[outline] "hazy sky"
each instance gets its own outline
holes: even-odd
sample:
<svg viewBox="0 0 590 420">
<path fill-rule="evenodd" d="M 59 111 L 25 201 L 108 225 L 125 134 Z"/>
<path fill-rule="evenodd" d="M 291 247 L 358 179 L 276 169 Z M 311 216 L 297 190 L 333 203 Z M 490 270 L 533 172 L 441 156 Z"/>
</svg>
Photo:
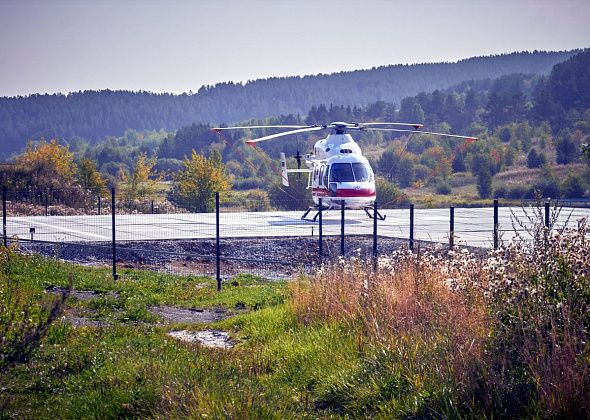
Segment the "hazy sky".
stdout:
<svg viewBox="0 0 590 420">
<path fill-rule="evenodd" d="M 315 74 L 401 63 L 452 61 L 472 56 L 526 50 L 559 50 L 590 47 L 590 1 L 415 1 L 342 0 L 172 1 L 0 1 L 0 96 L 52 92 L 65 92 L 89 89 L 118 89 L 180 92 L 198 89 L 202 85 L 231 80 L 240 81 L 271 76 Z"/>
</svg>

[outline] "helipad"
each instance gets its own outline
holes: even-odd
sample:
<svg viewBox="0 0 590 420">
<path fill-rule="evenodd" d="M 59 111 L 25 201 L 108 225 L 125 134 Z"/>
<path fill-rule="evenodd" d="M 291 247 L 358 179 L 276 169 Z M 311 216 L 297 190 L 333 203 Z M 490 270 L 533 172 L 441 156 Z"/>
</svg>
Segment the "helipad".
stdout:
<svg viewBox="0 0 590 420">
<path fill-rule="evenodd" d="M 176 239 L 210 239 L 216 236 L 216 213 L 177 213 L 171 214 L 116 215 L 116 240 L 123 241 Z M 97 216 L 57 216 L 7 217 L 7 236 L 52 242 L 107 242 L 112 240 L 112 220 L 110 215 Z M 225 238 L 318 236 L 320 223 L 301 220 L 301 211 L 220 213 L 220 237 Z M 493 208 L 456 208 L 454 212 L 454 235 L 456 244 L 484 247 L 490 247 L 493 242 Z M 416 209 L 414 213 L 414 239 L 446 243 L 449 239 L 450 223 L 450 209 Z M 526 209 L 519 207 L 500 207 L 498 221 L 502 239 L 509 240 L 518 233 L 526 236 L 526 230 L 531 227 L 533 222 L 542 222 L 542 216 L 535 215 L 532 208 Z M 380 210 L 387 218 L 376 223 L 379 237 L 409 238 L 410 222 L 410 209 Z M 345 212 L 344 235 L 369 235 L 373 233 L 373 221 L 362 211 L 349 211 Z M 575 227 L 579 220 L 590 217 L 590 208 L 563 208 L 554 227 L 560 228 L 567 224 Z M 323 214 L 323 234 L 327 236 L 341 235 L 341 215 L 339 210 L 333 210 Z"/>
</svg>

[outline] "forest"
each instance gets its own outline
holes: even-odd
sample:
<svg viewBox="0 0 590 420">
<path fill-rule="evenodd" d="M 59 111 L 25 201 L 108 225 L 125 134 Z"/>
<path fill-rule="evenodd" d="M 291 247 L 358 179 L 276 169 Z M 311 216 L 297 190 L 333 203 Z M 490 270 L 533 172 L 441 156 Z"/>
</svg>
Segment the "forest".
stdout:
<svg viewBox="0 0 590 420">
<path fill-rule="evenodd" d="M 0 152 L 0 159 L 4 159 L 24 149 L 27 140 L 58 138 L 71 142 L 81 138 L 91 142 L 102 140 L 107 136 L 120 136 L 128 129 L 138 130 L 173 131 L 193 123 L 228 123 L 283 114 L 306 115 L 313 105 L 328 104 L 365 107 L 371 103 L 382 101 L 399 105 L 403 98 L 423 92 L 445 89 L 467 80 L 493 79 L 505 75 L 517 73 L 542 75 L 548 73 L 554 65 L 567 59 L 579 51 L 547 52 L 534 51 L 465 59 L 455 63 L 438 63 L 384 66 L 370 69 L 338 73 L 263 79 L 239 83 L 227 82 L 201 87 L 196 91 L 177 95 L 146 92 L 114 91 L 109 90 L 48 94 L 37 94 L 24 97 L 0 97 L 0 136 L 3 146 Z"/>
<path fill-rule="evenodd" d="M 462 81 L 449 87 L 404 97 L 399 102 L 380 100 L 354 104 L 317 102 L 304 113 L 277 114 L 273 117 L 244 120 L 241 124 L 321 124 L 333 121 L 407 121 L 424 124 L 433 131 L 477 136 L 480 140 L 476 142 L 435 138 L 425 135 L 396 136 L 379 132 L 363 132 L 354 135 L 378 175 L 378 187 L 383 205 L 396 206 L 412 201 L 428 205 L 448 203 L 476 205 L 479 199 L 500 198 L 518 200 L 540 196 L 555 198 L 582 198 L 588 196 L 590 112 L 590 51 L 583 51 L 555 65 L 547 73 L 519 72 L 488 78 Z M 104 190 L 107 184 L 129 190 L 149 181 L 178 185 L 179 176 L 198 162 L 218 168 L 223 162 L 224 188 L 242 191 L 257 191 L 255 195 L 279 208 L 290 197 L 307 198 L 304 181 L 294 180 L 294 187 L 288 194 L 281 189 L 276 171 L 279 152 L 286 152 L 288 156 L 309 152 L 318 135 L 300 136 L 291 141 L 267 142 L 256 148 L 246 147 L 243 140 L 266 134 L 261 129 L 243 130 L 218 135 L 212 131 L 213 123 L 195 122 L 173 131 L 125 128 L 123 135 L 107 137 L 98 142 L 91 138 L 58 136 L 53 142 L 30 142 L 26 152 L 15 159 L 21 169 L 0 169 L 0 179 L 10 186 L 37 185 L 39 189 L 56 189 L 77 185 Z M 34 171 L 37 167 L 30 158 L 44 154 L 38 152 L 43 146 L 49 155 L 58 155 L 66 148 L 72 167 L 66 180 L 49 183 L 53 176 Z M 537 65 L 557 56 L 546 53 L 533 53 L 526 55 Z M 139 194 L 144 196 L 159 190 L 153 185 Z M 106 97 L 96 94 L 97 103 Z"/>
</svg>

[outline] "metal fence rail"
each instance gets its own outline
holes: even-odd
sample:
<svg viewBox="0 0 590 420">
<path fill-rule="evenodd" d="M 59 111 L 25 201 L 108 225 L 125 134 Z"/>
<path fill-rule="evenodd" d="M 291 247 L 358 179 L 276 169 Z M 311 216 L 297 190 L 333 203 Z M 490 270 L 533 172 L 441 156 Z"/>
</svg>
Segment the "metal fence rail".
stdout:
<svg viewBox="0 0 590 420">
<path fill-rule="evenodd" d="M 17 243 L 23 252 L 39 254 L 89 264 L 111 266 L 115 277 L 119 268 L 140 268 L 194 275 L 215 276 L 221 288 L 221 280 L 243 272 L 273 278 L 288 278 L 300 272 L 311 272 L 324 262 L 342 255 L 358 255 L 367 258 L 389 253 L 402 246 L 411 249 L 428 244 L 442 244 L 447 247 L 466 246 L 487 249 L 495 248 L 517 236 L 521 239 L 530 239 L 534 225 L 545 225 L 555 229 L 576 225 L 581 220 L 590 216 L 590 208 L 562 208 L 556 201 L 520 207 L 502 207 L 497 199 L 490 203 L 490 207 L 428 209 L 411 206 L 394 209 L 378 209 L 385 219 L 371 218 L 374 208 L 364 211 L 335 208 L 322 212 L 314 222 L 300 218 L 308 205 L 302 202 L 299 209 L 278 211 L 270 208 L 270 202 L 260 199 L 246 199 L 230 202 L 216 194 L 216 202 L 209 203 L 209 212 L 193 212 L 173 204 L 181 201 L 170 195 L 164 200 L 129 200 L 112 189 L 108 195 L 75 197 L 78 207 L 63 206 L 56 197 L 66 197 L 63 193 L 54 192 L 46 196 L 28 191 L 10 191 L 2 187 L 2 245 Z"/>
</svg>

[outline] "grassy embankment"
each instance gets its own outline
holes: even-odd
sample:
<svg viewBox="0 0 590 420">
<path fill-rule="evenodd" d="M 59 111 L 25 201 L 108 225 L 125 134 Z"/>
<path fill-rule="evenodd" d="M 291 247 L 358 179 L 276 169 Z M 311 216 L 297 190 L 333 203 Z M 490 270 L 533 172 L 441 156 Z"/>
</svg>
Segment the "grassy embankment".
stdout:
<svg viewBox="0 0 590 420">
<path fill-rule="evenodd" d="M 286 284 L 241 275 L 217 294 L 212 280 L 127 270 L 118 281 L 113 281 L 108 271 L 2 252 L 1 326 L 17 324 L 26 327 L 44 319 L 43 303 L 56 299 L 43 291 L 48 286 L 66 287 L 71 275 L 74 289 L 101 291 L 97 298 L 86 300 L 67 299 L 65 313 L 103 322 L 93 326 L 73 327 L 64 319 L 56 320 L 29 359 L 6 368 L 2 362 L 0 402 L 4 415 L 27 418 L 143 416 L 284 417 L 379 416 L 383 417 L 512 415 L 531 416 L 570 416 L 587 414 L 590 385 L 589 308 L 590 299 L 588 241 L 577 232 L 549 238 L 542 229 L 533 249 L 515 247 L 482 260 L 463 252 L 444 257 L 404 253 L 381 260 L 379 273 L 372 273 L 371 266 L 352 260 L 322 271 L 313 279 L 303 279 Z M 184 307 L 226 307 L 237 315 L 211 325 L 162 324 L 148 308 L 163 304 Z M 229 351 L 181 343 L 165 334 L 174 328 L 203 329 L 209 326 L 229 332 L 238 345 Z M 20 335 L 24 329 L 8 329 L 8 338 Z M 22 307 L 32 308 L 25 315 Z"/>
</svg>

